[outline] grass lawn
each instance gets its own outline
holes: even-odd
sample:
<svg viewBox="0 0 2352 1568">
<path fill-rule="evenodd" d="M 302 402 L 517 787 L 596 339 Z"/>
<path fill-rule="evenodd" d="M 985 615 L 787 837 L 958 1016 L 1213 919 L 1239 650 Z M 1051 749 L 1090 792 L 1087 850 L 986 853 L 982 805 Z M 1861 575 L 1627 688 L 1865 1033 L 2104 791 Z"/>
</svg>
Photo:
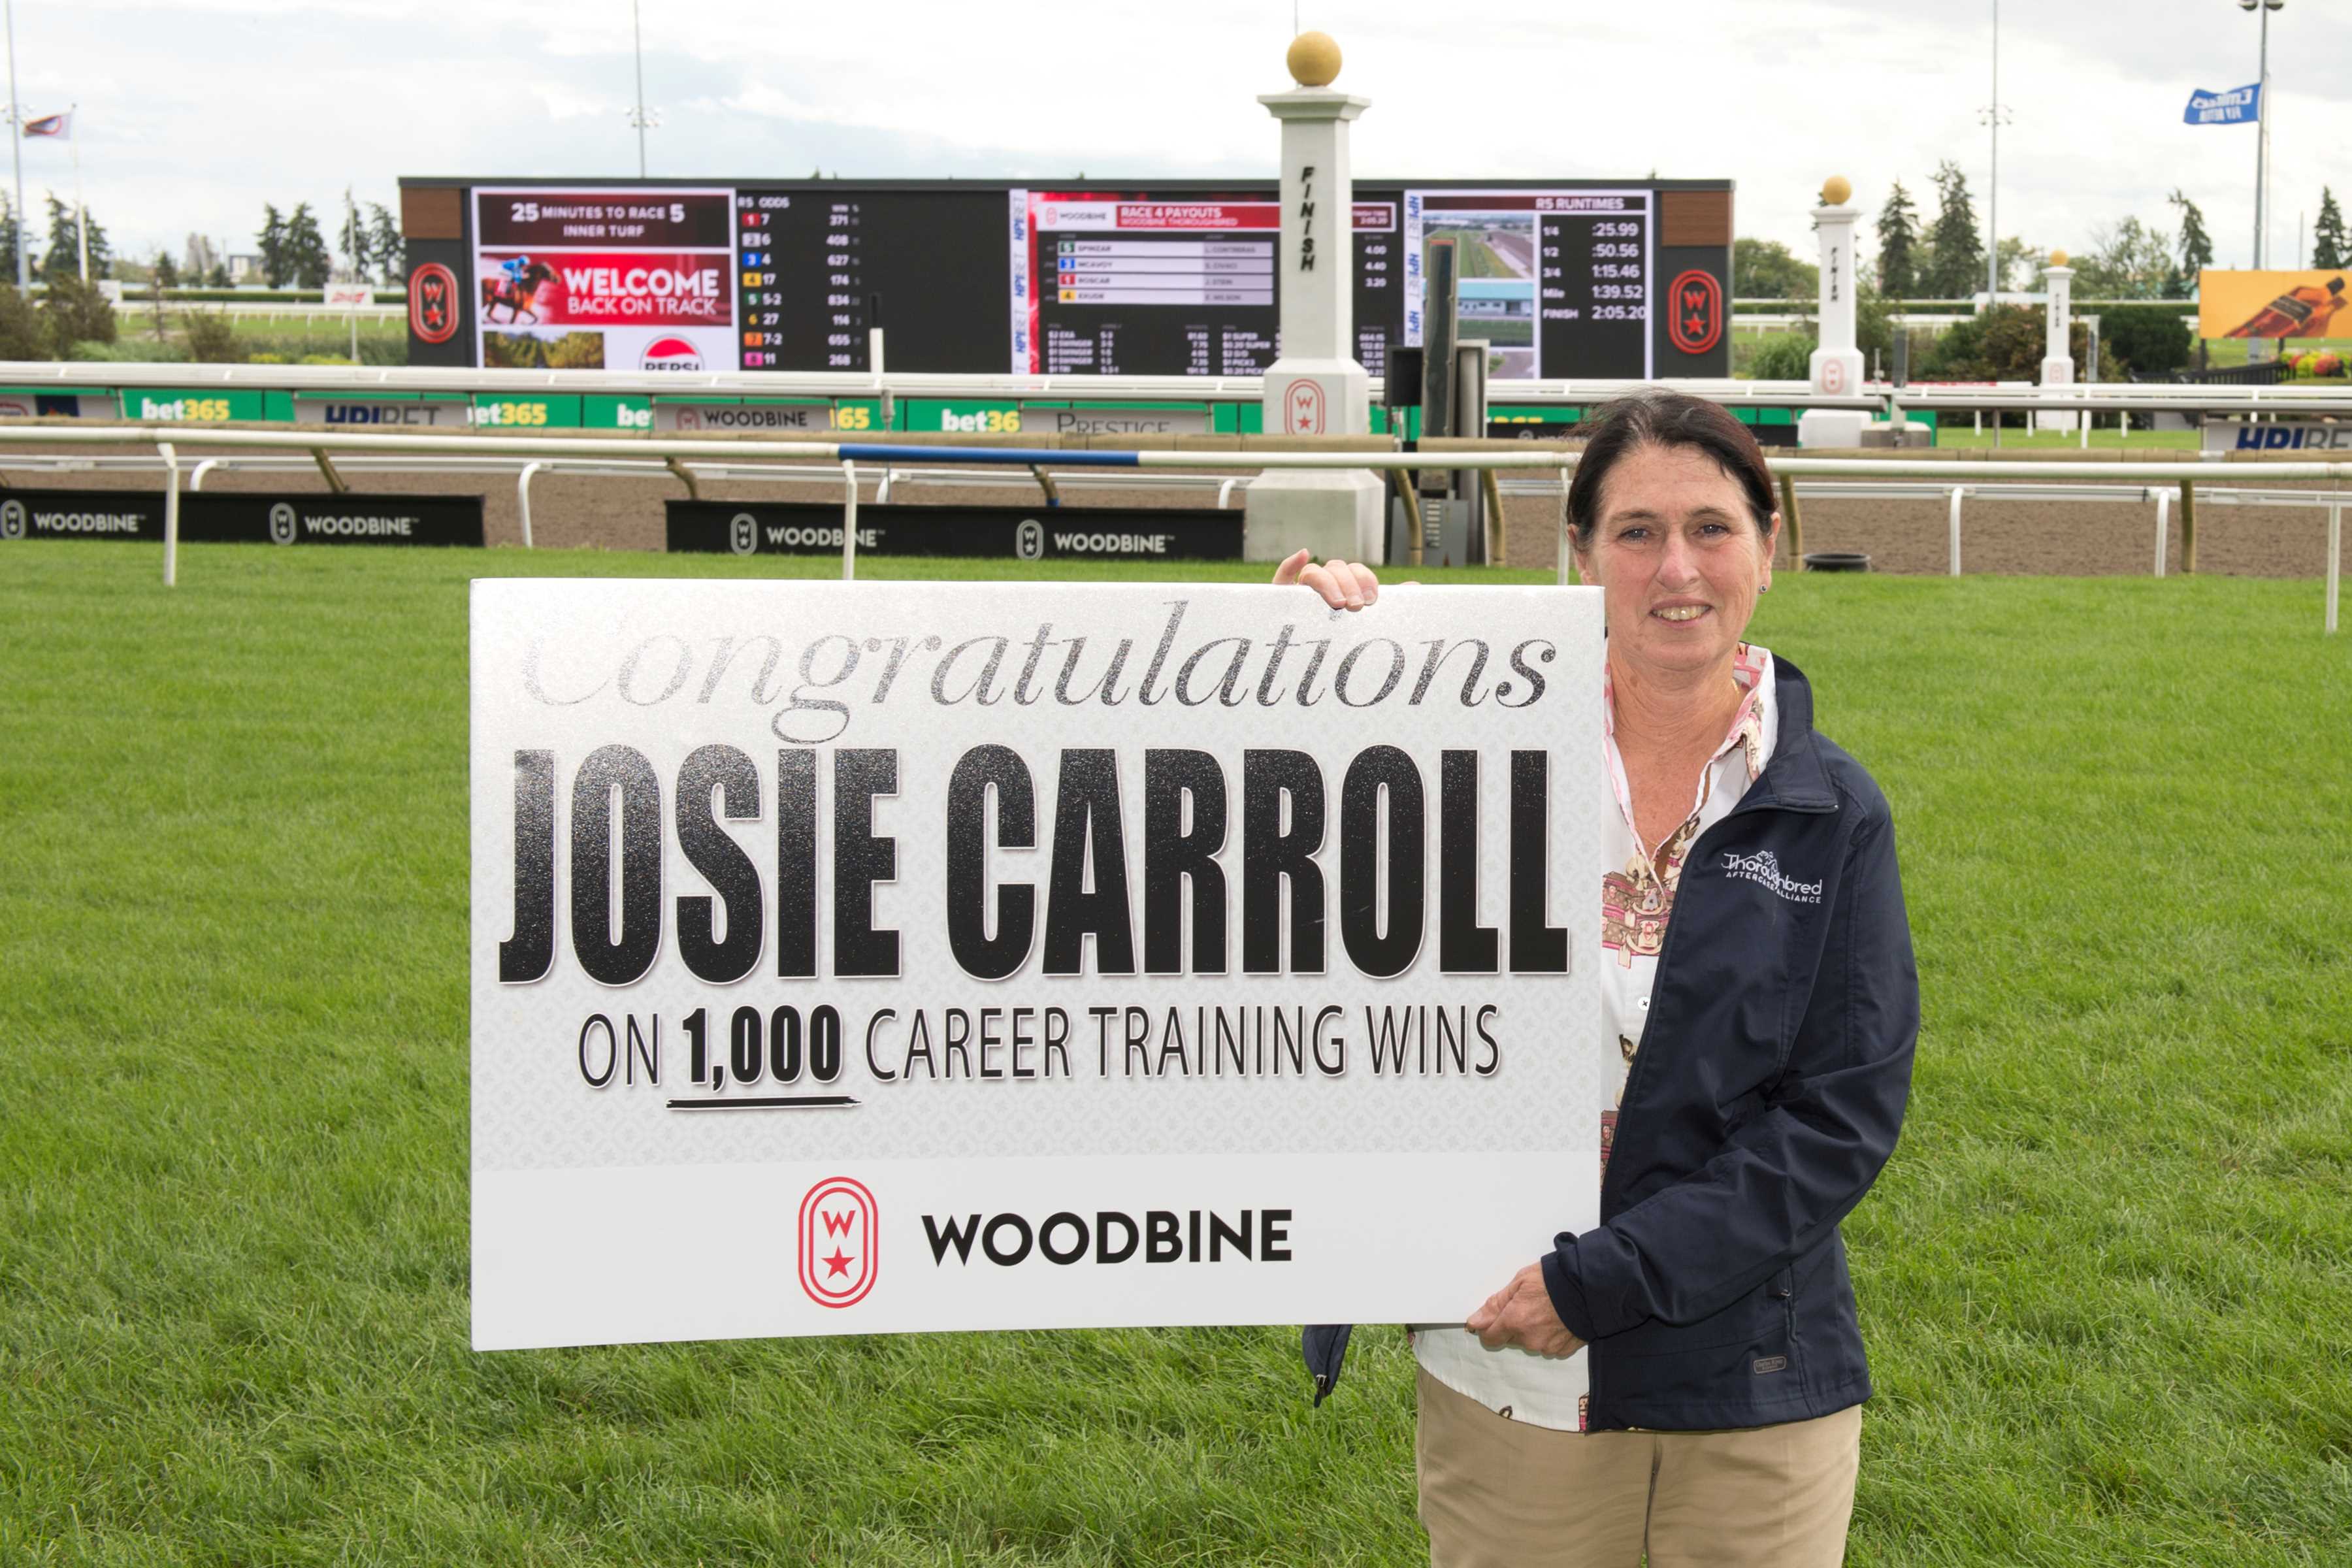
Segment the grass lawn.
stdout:
<svg viewBox="0 0 2352 1568">
<path fill-rule="evenodd" d="M 1367 1331 L 1335 1401 L 1310 1412 L 1291 1331 L 1253 1329 L 763 1342 L 478 1355 L 467 1350 L 465 582 L 471 574 L 773 575 L 777 562 L 649 555 L 194 547 L 167 595 L 152 546 L 39 542 L 0 549 L 0 1563 L 37 1564 L 1413 1563 L 1426 1550 L 1412 1514 L 1410 1357 L 1396 1330 Z M 1869 1407 L 1852 1562 L 1871 1564 L 2317 1564 L 2352 1562 L 2352 637 L 2322 638 L 2312 584 L 2252 579 L 1781 576 L 1757 632 L 1813 677 L 1824 726 L 1870 765 L 1895 802 L 1927 1007 L 1904 1144 L 1848 1229 L 1880 1395 Z M 1259 569 L 1160 565 L 1066 575 L 1256 578 Z M 1001 575 L 984 564 L 867 562 L 868 574 Z"/>
</svg>

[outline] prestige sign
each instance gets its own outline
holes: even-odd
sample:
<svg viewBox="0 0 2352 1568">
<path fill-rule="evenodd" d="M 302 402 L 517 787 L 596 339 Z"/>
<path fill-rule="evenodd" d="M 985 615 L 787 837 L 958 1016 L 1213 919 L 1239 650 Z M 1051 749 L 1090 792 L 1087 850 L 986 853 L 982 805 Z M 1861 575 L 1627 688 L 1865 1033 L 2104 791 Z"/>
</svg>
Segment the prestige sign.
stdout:
<svg viewBox="0 0 2352 1568">
<path fill-rule="evenodd" d="M 1597 1223 L 1600 1119 L 1611 1086 L 1588 899 L 1601 871 L 1601 607 L 1592 589 L 1424 588 L 1391 595 L 1373 615 L 1335 616 L 1306 591 L 1255 587 L 480 580 L 472 594 L 473 1334 L 478 1348 L 840 1332 L 1339 1321 L 1457 1321 L 1561 1231 Z"/>
</svg>

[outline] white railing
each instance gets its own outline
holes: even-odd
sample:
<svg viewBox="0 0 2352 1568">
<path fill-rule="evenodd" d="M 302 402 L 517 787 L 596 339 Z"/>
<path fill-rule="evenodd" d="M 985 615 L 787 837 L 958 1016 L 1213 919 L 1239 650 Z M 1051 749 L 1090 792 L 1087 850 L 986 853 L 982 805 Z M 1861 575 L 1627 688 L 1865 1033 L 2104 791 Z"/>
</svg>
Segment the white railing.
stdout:
<svg viewBox="0 0 2352 1568">
<path fill-rule="evenodd" d="M 650 458 L 682 479 L 705 466 L 797 467 L 807 479 L 818 464 L 845 482 L 844 578 L 854 578 L 859 461 L 880 466 L 886 478 L 896 468 L 984 464 L 1033 469 L 1230 470 L 1234 468 L 1404 471 L 1436 469 L 1550 472 L 1564 497 L 1580 454 L 1555 449 L 1490 448 L 1457 451 L 1057 450 L 859 442 L 655 437 L 564 437 L 417 433 L 398 435 L 125 426 L 85 430 L 55 426 L 0 426 L 0 446 L 152 443 L 163 460 L 169 482 L 165 504 L 164 582 L 176 583 L 180 448 L 299 450 L 329 471 L 331 459 L 431 455 L 524 458 L 525 544 L 530 545 L 527 488 L 530 476 L 555 463 Z M 2042 481 L 2063 487 L 2122 481 L 2156 490 L 2223 487 L 2245 495 L 2250 482 L 2323 484 L 2326 521 L 2324 630 L 2338 629 L 2341 563 L 2342 484 L 2352 476 L 2352 462 L 2284 461 L 2249 465 L 2031 460 L 1999 464 L 2000 485 Z M 1777 456 L 1766 453 L 1776 475 L 1853 480 L 1930 480 L 1949 496 L 1950 572 L 1958 574 L 1961 506 L 1968 493 L 1987 488 L 1951 461 L 1895 458 Z M 1556 545 L 1559 579 L 1571 580 L 1564 505 Z"/>
</svg>

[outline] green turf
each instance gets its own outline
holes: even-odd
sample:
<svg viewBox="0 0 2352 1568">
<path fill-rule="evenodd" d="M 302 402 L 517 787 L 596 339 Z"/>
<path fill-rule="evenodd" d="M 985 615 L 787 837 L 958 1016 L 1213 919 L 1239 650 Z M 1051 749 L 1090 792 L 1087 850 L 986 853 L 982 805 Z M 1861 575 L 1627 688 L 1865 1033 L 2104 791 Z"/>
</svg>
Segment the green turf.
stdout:
<svg viewBox="0 0 2352 1568">
<path fill-rule="evenodd" d="M 0 548 L 0 1563 L 1283 1563 L 1415 1562 L 1408 1355 L 1394 1330 L 1367 1331 L 1335 1402 L 1313 1413 L 1285 1330 L 914 1337 L 475 1354 L 467 1349 L 465 579 L 473 573 L 762 575 L 776 563 L 625 554 L 191 548 L 168 595 L 152 546 L 36 542 Z M 1869 1409 L 1852 1562 L 1869 1564 L 2317 1564 L 2352 1562 L 2352 981 L 2346 914 L 2352 847 L 2352 637 L 2322 638 L 2315 584 L 2249 579 L 1783 577 L 1757 631 L 1815 679 L 1822 725 L 1871 765 L 1895 804 L 1927 1009 L 1906 1140 L 1848 1230 L 1880 1395 Z M 1066 575 L 1255 578 L 1258 569 L 1160 565 Z M 1003 575 L 981 565 L 874 562 L 868 574 Z"/>
</svg>

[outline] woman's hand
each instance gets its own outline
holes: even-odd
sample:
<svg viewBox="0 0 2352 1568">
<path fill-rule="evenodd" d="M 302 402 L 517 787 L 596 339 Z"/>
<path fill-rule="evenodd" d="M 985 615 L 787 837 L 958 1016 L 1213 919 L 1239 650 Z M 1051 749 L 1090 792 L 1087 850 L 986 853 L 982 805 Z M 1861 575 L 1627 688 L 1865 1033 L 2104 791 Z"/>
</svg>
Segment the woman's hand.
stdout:
<svg viewBox="0 0 2352 1568">
<path fill-rule="evenodd" d="M 1320 565 L 1314 563 L 1310 552 L 1302 548 L 1278 564 L 1272 582 L 1276 585 L 1302 584 L 1318 591 L 1332 609 L 1360 610 L 1378 601 L 1380 582 L 1370 565 L 1348 563 L 1336 557 Z"/>
<path fill-rule="evenodd" d="M 1539 1355 L 1566 1358 L 1585 1346 L 1562 1322 L 1551 1302 L 1539 1265 L 1530 1265 L 1518 1271 L 1512 1280 L 1467 1320 L 1466 1325 L 1490 1350 L 1517 1345 Z"/>
</svg>

